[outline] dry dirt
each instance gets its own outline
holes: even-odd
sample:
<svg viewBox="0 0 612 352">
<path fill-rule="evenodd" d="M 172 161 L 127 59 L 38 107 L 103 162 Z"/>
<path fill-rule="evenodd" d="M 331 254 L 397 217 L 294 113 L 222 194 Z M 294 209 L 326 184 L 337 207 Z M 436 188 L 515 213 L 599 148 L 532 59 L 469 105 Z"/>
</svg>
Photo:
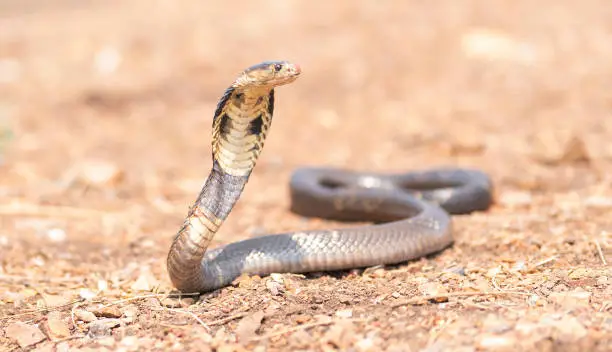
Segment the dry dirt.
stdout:
<svg viewBox="0 0 612 352">
<path fill-rule="evenodd" d="M 180 1 L 19 1 L 1 0 L 0 5 L 0 110 L 2 161 L 0 173 L 0 349 L 48 351 L 311 351 L 612 351 L 612 116 L 612 4 L 608 1 L 346 1 Z M 229 287 L 199 297 L 173 298 L 165 269 L 166 250 L 210 168 L 210 129 L 214 106 L 225 88 L 244 67 L 268 59 L 287 59 L 302 64 L 303 76 L 293 84 L 278 90 L 274 125 L 259 163 L 244 194 L 216 239 L 218 244 L 267 233 L 339 225 L 322 219 L 304 219 L 288 211 L 287 179 L 297 166 L 312 165 L 391 172 L 450 165 L 479 168 L 491 174 L 496 188 L 496 204 L 489 211 L 455 217 L 455 245 L 437 255 L 397 266 L 346 272 L 242 278 Z"/>
</svg>

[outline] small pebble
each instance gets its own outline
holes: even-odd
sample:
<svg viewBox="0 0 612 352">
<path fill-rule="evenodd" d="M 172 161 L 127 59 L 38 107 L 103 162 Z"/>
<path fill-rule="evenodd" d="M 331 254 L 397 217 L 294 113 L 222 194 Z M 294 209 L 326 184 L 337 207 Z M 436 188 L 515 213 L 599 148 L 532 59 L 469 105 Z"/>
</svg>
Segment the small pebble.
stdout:
<svg viewBox="0 0 612 352">
<path fill-rule="evenodd" d="M 336 311 L 335 315 L 338 317 L 343 318 L 350 318 L 353 316 L 353 312 L 352 309 L 347 309 L 343 310 L 340 310 Z"/>
<path fill-rule="evenodd" d="M 532 196 L 530 192 L 522 191 L 507 191 L 500 194 L 499 203 L 509 207 L 523 207 L 532 204 L 533 200 Z"/>
<path fill-rule="evenodd" d="M 467 57 L 477 59 L 491 61 L 499 61 L 499 60 L 530 64 L 537 60 L 539 55 L 535 47 L 524 41 L 519 40 L 504 32 L 484 27 L 475 27 L 464 33 L 461 39 L 461 46 L 464 53 Z"/>
<path fill-rule="evenodd" d="M 136 336 L 126 336 L 119 342 L 121 346 L 128 347 L 133 347 L 138 346 L 139 342 L 139 338 Z"/>
<path fill-rule="evenodd" d="M 65 231 L 63 229 L 57 228 L 52 228 L 54 229 L 49 229 L 46 234 L 46 235 L 51 241 L 56 243 L 60 243 L 65 241 L 67 236 Z"/>
<path fill-rule="evenodd" d="M 290 342 L 293 344 L 298 348 L 307 348 L 314 342 L 314 338 L 307 332 L 303 330 L 298 330 L 289 337 Z"/>
<path fill-rule="evenodd" d="M 495 333 L 497 334 L 505 332 L 511 329 L 512 327 L 508 322 L 502 319 L 498 316 L 494 314 L 488 314 L 482 322 L 482 325 L 485 330 L 490 333 Z"/>
<path fill-rule="evenodd" d="M 110 318 L 120 318 L 123 314 L 120 309 L 116 306 L 112 305 L 113 306 L 109 306 L 98 308 L 100 309 L 93 310 L 93 312 L 97 317 Z"/>
<path fill-rule="evenodd" d="M 180 300 L 177 298 L 172 298 L 168 297 L 161 300 L 162 307 L 163 306 L 167 308 L 176 308 L 181 306 Z"/>
<path fill-rule="evenodd" d="M 340 118 L 338 114 L 335 110 L 327 109 L 323 110 L 323 109 L 314 112 L 313 116 L 316 121 L 323 127 L 327 129 L 334 129 L 340 122 Z"/>
<path fill-rule="evenodd" d="M 582 323 L 581 323 L 574 317 L 565 316 L 559 320 L 552 323 L 556 330 L 555 336 L 556 340 L 562 343 L 572 343 L 578 340 L 587 335 L 588 331 L 587 330 Z"/>
<path fill-rule="evenodd" d="M 79 296 L 84 299 L 86 300 L 90 300 L 96 297 L 97 295 L 96 293 L 89 289 L 83 288 L 79 290 Z"/>
<path fill-rule="evenodd" d="M 356 342 L 355 345 L 356 350 L 362 352 L 378 351 L 379 346 L 376 346 L 374 340 L 370 338 L 365 338 Z"/>
<path fill-rule="evenodd" d="M 78 309 L 80 310 L 75 310 L 75 316 L 78 320 L 89 323 L 90 322 L 97 320 L 97 317 L 93 313 L 86 310 Z"/>
<path fill-rule="evenodd" d="M 130 286 L 132 290 L 139 291 L 151 291 L 155 287 L 159 285 L 159 280 L 151 273 L 149 269 L 143 268 L 140 273 L 140 274 L 134 283 Z"/>
<path fill-rule="evenodd" d="M 102 346 L 111 348 L 115 346 L 116 345 L 116 341 L 114 337 L 110 336 L 102 336 L 95 339 L 97 344 Z"/>
<path fill-rule="evenodd" d="M 136 319 L 138 314 L 138 308 L 135 306 L 128 306 L 123 308 L 123 321 L 129 324 L 129 323 L 133 323 Z"/>
<path fill-rule="evenodd" d="M 284 283 L 284 277 L 282 274 L 274 273 L 273 273 L 269 275 L 274 281 L 281 284 Z"/>
<path fill-rule="evenodd" d="M 105 46 L 98 51 L 95 56 L 94 61 L 94 67 L 95 71 L 99 74 L 107 75 L 112 73 L 116 71 L 122 61 L 122 56 L 118 49 L 112 46 Z"/>
<path fill-rule="evenodd" d="M 460 266 L 455 266 L 448 268 L 444 269 L 444 272 L 457 274 L 463 276 L 465 276 L 466 275 L 465 268 Z"/>
<path fill-rule="evenodd" d="M 567 309 L 574 309 L 580 307 L 588 307 L 591 295 L 591 292 L 588 292 L 580 288 L 578 288 L 573 291 L 567 292 L 555 292 L 551 293 L 548 297 L 549 300 Z"/>
<path fill-rule="evenodd" d="M 447 289 L 442 285 L 436 282 L 430 282 L 419 285 L 419 289 L 423 295 L 430 296 L 439 296 L 432 300 L 437 303 L 442 303 L 448 301 L 448 297 L 443 297 L 444 294 L 448 293 Z"/>
<path fill-rule="evenodd" d="M 20 62 L 14 59 L 4 58 L 6 59 L 0 59 L 0 83 L 11 83 L 15 82 L 19 80 L 21 76 L 22 67 Z"/>
<path fill-rule="evenodd" d="M 295 316 L 295 322 L 299 324 L 303 324 L 311 320 L 312 320 L 312 316 L 302 314 L 300 315 Z"/>
<path fill-rule="evenodd" d="M 521 271 L 526 269 L 527 267 L 526 263 L 523 261 L 518 261 L 512 266 L 511 271 Z"/>
<path fill-rule="evenodd" d="M 266 282 L 266 287 L 270 293 L 274 296 L 277 296 L 281 294 L 284 290 L 284 289 L 283 285 L 275 281 L 270 280 Z"/>
<path fill-rule="evenodd" d="M 516 340 L 509 337 L 496 335 L 487 335 L 489 334 L 481 336 L 477 342 L 477 347 L 487 350 L 502 351 L 515 351 L 516 345 Z"/>
<path fill-rule="evenodd" d="M 610 281 L 608 277 L 604 276 L 602 276 L 597 278 L 597 284 L 602 286 L 608 284 L 609 280 Z"/>
<path fill-rule="evenodd" d="M 97 186 L 115 186 L 124 179 L 124 171 L 120 169 L 117 165 L 111 162 L 100 160 L 87 160 L 70 171 L 71 173 L 76 174 L 76 178 L 80 181 L 88 185 Z"/>
<path fill-rule="evenodd" d="M 102 318 L 104 319 L 97 320 L 89 324 L 89 330 L 88 332 L 92 337 L 97 338 L 106 336 L 110 336 L 112 329 L 120 325 L 121 321 L 118 319 Z"/>
<path fill-rule="evenodd" d="M 351 296 L 342 294 L 339 294 L 337 297 L 340 303 L 347 304 L 353 303 L 352 302 L 353 300 Z"/>
<path fill-rule="evenodd" d="M 549 129 L 543 130 L 533 137 L 531 141 L 532 151 L 532 158 L 537 161 L 545 165 L 556 165 L 569 164 L 581 162 L 589 162 L 591 158 L 589 154 L 584 141 L 582 137 L 576 136 L 572 130 L 561 130 Z"/>
<path fill-rule="evenodd" d="M 608 209 L 612 208 L 612 197 L 594 196 L 592 196 L 587 198 L 584 202 L 584 204 L 588 207 L 596 209 Z"/>
</svg>

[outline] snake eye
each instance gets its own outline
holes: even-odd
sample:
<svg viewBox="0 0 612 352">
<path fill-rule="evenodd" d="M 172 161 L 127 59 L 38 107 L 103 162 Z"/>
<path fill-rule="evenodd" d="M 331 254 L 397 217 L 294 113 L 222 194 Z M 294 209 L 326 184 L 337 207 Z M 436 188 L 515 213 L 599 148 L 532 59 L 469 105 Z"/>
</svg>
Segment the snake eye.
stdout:
<svg viewBox="0 0 612 352">
<path fill-rule="evenodd" d="M 282 68 L 282 64 L 275 64 L 274 67 L 275 72 L 279 72 Z"/>
</svg>

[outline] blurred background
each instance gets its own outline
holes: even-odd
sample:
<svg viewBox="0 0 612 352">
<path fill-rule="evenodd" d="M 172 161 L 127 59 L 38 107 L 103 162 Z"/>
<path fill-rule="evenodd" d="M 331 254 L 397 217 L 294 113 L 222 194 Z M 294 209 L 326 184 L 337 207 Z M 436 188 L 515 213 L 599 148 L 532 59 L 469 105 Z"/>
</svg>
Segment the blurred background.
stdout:
<svg viewBox="0 0 612 352">
<path fill-rule="evenodd" d="M 608 161 L 612 156 L 612 148 L 607 141 L 611 126 L 608 70 L 612 48 L 608 45 L 610 6 L 605 2 L 590 1 L 591 6 L 569 6 L 557 1 L 531 2 L 438 1 L 427 4 L 417 1 L 384 2 L 360 1 L 340 3 L 289 1 L 234 1 L 231 6 L 218 2 L 185 1 L 178 5 L 172 1 L 4 1 L 0 2 L 1 28 L 0 47 L 1 119 L 6 128 L 3 140 L 5 162 L 13 161 L 2 175 L 20 180 L 24 192 L 47 193 L 74 165 L 93 160 L 111 164 L 125 174 L 129 193 L 146 187 L 147 180 L 159 179 L 161 184 L 176 183 L 177 178 L 203 178 L 208 168 L 212 111 L 220 95 L 243 68 L 267 59 L 286 59 L 299 63 L 305 72 L 297 83 L 280 90 L 274 129 L 255 178 L 265 177 L 267 168 L 289 169 L 305 163 L 393 171 L 444 164 L 466 164 L 485 169 L 506 180 L 534 188 L 583 186 L 592 181 L 588 174 L 548 173 L 572 149 L 581 148 L 565 159 L 587 158 Z M 516 170 L 523 156 L 537 161 L 535 169 L 518 176 Z"/>
<path fill-rule="evenodd" d="M 244 195 L 216 240 L 218 244 L 256 235 L 308 227 L 328 227 L 330 222 L 306 221 L 288 212 L 287 180 L 295 167 L 316 165 L 384 172 L 394 172 L 443 166 L 461 166 L 481 169 L 491 174 L 496 186 L 498 204 L 487 218 L 459 220 L 460 253 L 450 252 L 452 257 L 477 253 L 485 257 L 544 258 L 539 248 L 564 252 L 565 239 L 588 236 L 583 248 L 574 247 L 564 263 L 574 265 L 601 262 L 590 240 L 596 237 L 609 261 L 609 220 L 603 214 L 612 207 L 612 79 L 612 3 L 603 0 L 479 1 L 475 0 L 421 1 L 285 1 L 55 0 L 0 1 L 0 275 L 52 277 L 107 277 L 118 288 L 142 275 L 142 268 L 150 268 L 149 278 L 168 286 L 164 261 L 169 242 L 202 186 L 211 164 L 210 139 L 213 111 L 224 90 L 245 67 L 266 60 L 289 60 L 300 64 L 304 73 L 295 83 L 278 89 L 274 122 L 264 150 Z M 493 230 L 502 222 L 523 217 L 556 217 L 558 224 L 521 222 L 515 239 L 537 238 L 538 247 L 502 248 L 485 255 L 482 249 L 509 234 Z"/>
</svg>

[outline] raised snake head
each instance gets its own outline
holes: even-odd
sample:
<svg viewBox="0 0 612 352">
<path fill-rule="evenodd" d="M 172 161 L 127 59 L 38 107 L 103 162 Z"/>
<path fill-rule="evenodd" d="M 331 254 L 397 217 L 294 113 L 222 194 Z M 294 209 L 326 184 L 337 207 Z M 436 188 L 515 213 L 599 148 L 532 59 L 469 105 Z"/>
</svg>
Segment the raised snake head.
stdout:
<svg viewBox="0 0 612 352">
<path fill-rule="evenodd" d="M 235 88 L 247 89 L 245 88 L 260 88 L 273 89 L 274 87 L 290 83 L 297 79 L 301 72 L 300 66 L 287 61 L 266 61 L 252 66 L 243 71 L 236 80 L 232 86 Z"/>
</svg>

